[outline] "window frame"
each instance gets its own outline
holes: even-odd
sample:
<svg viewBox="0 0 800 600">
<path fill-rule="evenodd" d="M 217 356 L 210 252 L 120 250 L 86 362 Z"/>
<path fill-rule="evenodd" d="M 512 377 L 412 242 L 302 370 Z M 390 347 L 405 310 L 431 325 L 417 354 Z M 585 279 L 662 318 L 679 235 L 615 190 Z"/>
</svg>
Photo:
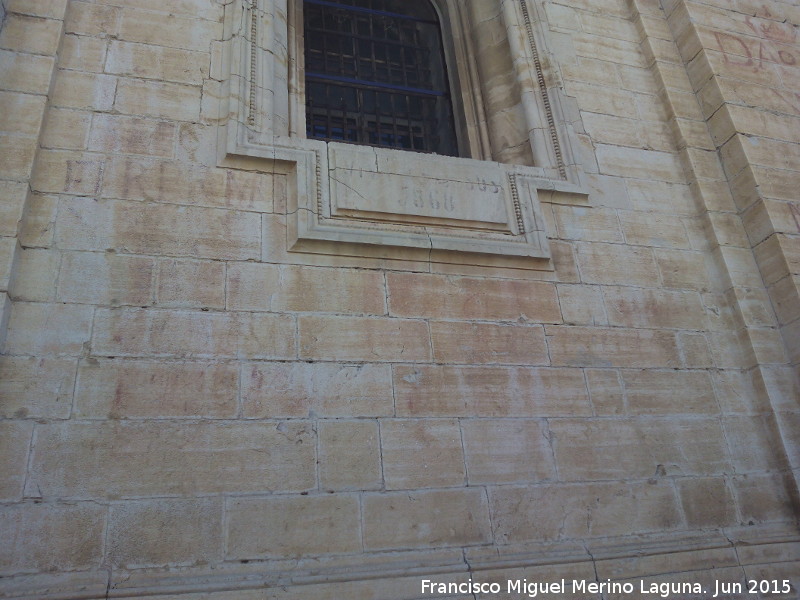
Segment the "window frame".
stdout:
<svg viewBox="0 0 800 600">
<path fill-rule="evenodd" d="M 458 4 L 450 0 L 428 0 L 437 14 L 450 93 L 450 103 L 452 111 L 459 157 L 481 160 L 491 160 L 491 151 L 485 116 L 483 110 L 482 96 L 474 61 L 475 49 L 468 36 L 462 34 L 466 18 Z M 303 0 L 288 0 L 287 17 L 294 57 L 290 58 L 289 85 L 292 90 L 290 112 L 291 117 L 290 135 L 305 138 L 306 116 L 305 110 L 306 92 L 304 41 Z"/>
<path fill-rule="evenodd" d="M 457 0 L 432 0 L 441 20 L 446 52 L 467 57 L 451 62 L 450 77 L 457 76 L 461 96 L 453 102 L 465 110 L 465 127 L 472 149 L 471 158 L 435 157 L 410 151 L 305 139 L 302 0 L 230 0 L 225 9 L 222 67 L 220 114 L 220 166 L 285 175 L 285 192 L 275 199 L 286 234 L 286 251 L 418 262 L 500 266 L 553 271 L 541 201 L 588 206 L 588 192 L 581 169 L 570 152 L 572 123 L 580 121 L 576 104 L 563 105 L 556 80 L 537 90 L 530 54 L 536 52 L 533 31 L 543 32 L 544 26 L 519 10 L 529 0 L 493 0 L 496 18 L 490 36 L 507 36 L 504 74 L 521 86 L 517 108 L 524 111 L 524 128 L 507 129 L 527 135 L 534 158 L 537 146 L 543 148 L 543 165 L 492 160 L 487 124 L 492 115 L 482 103 L 481 90 L 494 92 L 490 79 L 480 80 L 492 63 L 484 60 L 480 74 L 472 58 L 477 29 L 470 29 L 467 10 L 477 25 L 486 23 L 473 5 Z M 555 152 L 547 144 L 564 133 L 561 151 Z M 552 93 L 552 106 L 543 108 L 541 99 Z M 561 161 L 556 165 L 552 160 L 554 153 Z M 539 65 L 539 82 L 545 80 Z"/>
</svg>

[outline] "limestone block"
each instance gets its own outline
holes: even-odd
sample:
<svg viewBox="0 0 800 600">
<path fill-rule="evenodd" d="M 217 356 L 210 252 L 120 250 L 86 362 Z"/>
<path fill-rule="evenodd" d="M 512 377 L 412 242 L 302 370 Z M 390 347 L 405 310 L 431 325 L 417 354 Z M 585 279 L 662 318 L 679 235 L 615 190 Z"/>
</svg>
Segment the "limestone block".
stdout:
<svg viewBox="0 0 800 600">
<path fill-rule="evenodd" d="M 422 321 L 390 318 L 301 316 L 298 319 L 299 343 L 299 357 L 306 359 L 326 359 L 333 357 L 342 360 L 371 361 L 431 361 L 431 351 L 427 324 Z"/>
<path fill-rule="evenodd" d="M 151 81 L 127 78 L 120 78 L 117 87 L 114 108 L 124 114 L 142 116 L 148 116 L 179 121 L 199 121 L 201 95 L 199 87 L 173 83 Z"/>
<path fill-rule="evenodd" d="M 245 313 L 216 313 L 199 311 L 112 309 L 99 309 L 94 325 L 92 347 L 94 354 L 102 356 L 157 356 L 183 358 L 291 358 L 295 357 L 294 318 L 284 315 Z"/>
<path fill-rule="evenodd" d="M 658 249 L 654 253 L 659 272 L 665 287 L 672 288 L 689 289 L 701 291 L 712 289 L 713 283 L 710 279 L 706 264 L 705 254 L 698 252 L 693 252 L 680 250 Z"/>
<path fill-rule="evenodd" d="M 674 334 L 666 331 L 553 326 L 546 326 L 545 331 L 551 356 L 551 364 L 558 366 L 621 367 L 634 368 L 676 367 L 681 363 Z"/>
<path fill-rule="evenodd" d="M 628 179 L 625 182 L 634 209 L 647 212 L 664 213 L 671 215 L 681 214 L 696 215 L 695 201 L 690 186 L 684 183 L 672 183 L 659 181 Z"/>
<path fill-rule="evenodd" d="M 3 82 L 5 90 L 36 94 L 46 94 L 50 86 L 50 81 L 55 62 L 53 57 L 18 53 L 4 50 L 0 50 L 0 78 Z"/>
<path fill-rule="evenodd" d="M 705 315 L 700 295 L 695 292 L 672 291 L 624 287 L 610 287 L 603 287 L 603 295 L 610 325 L 633 328 L 674 328 L 700 330 L 706 327 Z"/>
<path fill-rule="evenodd" d="M 141 202 L 115 201 L 99 201 L 89 198 L 64 198 L 56 225 L 56 242 L 62 249 L 106 251 L 110 248 L 129 253 L 164 255 L 219 259 L 255 259 L 260 255 L 261 237 L 259 215 L 251 213 L 201 207 L 152 204 L 143 211 Z"/>
<path fill-rule="evenodd" d="M 713 359 L 706 335 L 702 333 L 680 332 L 677 335 L 678 347 L 683 367 L 692 369 L 703 368 L 710 368 L 714 366 Z"/>
<path fill-rule="evenodd" d="M 709 373 L 705 371 L 677 371 L 621 370 L 626 393 L 629 414 L 652 415 L 707 414 L 719 414 L 719 409 Z"/>
<path fill-rule="evenodd" d="M 387 273 L 387 280 L 389 299 L 389 314 L 397 316 L 475 320 L 504 320 L 515 321 L 519 319 L 550 323 L 558 323 L 561 319 L 554 285 L 549 283 L 513 280 L 485 279 L 404 273 Z"/>
<path fill-rule="evenodd" d="M 557 288 L 561 309 L 565 323 L 572 325 L 607 325 L 608 322 L 600 286 L 596 286 L 565 284 L 559 284 Z"/>
<path fill-rule="evenodd" d="M 44 130 L 42 135 L 41 144 L 43 148 L 61 149 L 84 150 L 87 146 L 92 114 L 88 112 L 65 109 L 51 108 L 48 112 Z"/>
<path fill-rule="evenodd" d="M 189 16 L 178 16 L 174 14 L 160 14 L 126 7 L 122 12 L 119 34 L 120 40 L 198 51 L 208 52 L 211 40 L 221 39 L 222 33 L 222 23 L 209 21 L 195 17 L 194 13 Z M 130 3 L 125 6 L 139 7 L 143 5 Z M 163 11 L 163 4 L 158 8 Z"/>
<path fill-rule="evenodd" d="M 612 244 L 577 242 L 576 247 L 580 272 L 583 281 L 589 283 L 632 285 L 656 287 L 658 283 L 658 275 L 652 250 L 648 248 Z"/>
<path fill-rule="evenodd" d="M 543 422 L 536 420 L 502 419 L 469 419 L 461 422 L 468 479 L 470 485 L 536 482 L 550 480 L 556 477 L 555 466 L 546 426 Z"/>
<path fill-rule="evenodd" d="M 378 423 L 373 420 L 325 420 L 318 422 L 317 428 L 319 439 L 319 468 L 320 488 L 327 491 L 336 490 L 359 490 L 380 489 L 382 485 L 382 477 Z"/>
<path fill-rule="evenodd" d="M 12 283 L 10 293 L 15 300 L 50 302 L 55 300 L 56 283 L 61 259 L 60 254 L 51 250 L 30 248 L 18 250 L 16 258 L 17 262 L 16 273 Z"/>
<path fill-rule="evenodd" d="M 667 475 L 714 475 L 725 472 L 730 472 L 732 467 L 728 452 L 728 446 L 725 435 L 718 419 L 712 417 L 692 418 L 678 416 L 665 423 L 663 419 L 655 418 L 642 418 L 639 423 L 639 430 L 646 441 L 645 446 L 655 467 L 654 473 L 660 464 Z"/>
<path fill-rule="evenodd" d="M 93 120 L 88 147 L 90 151 L 112 154 L 139 154 L 152 156 L 171 157 L 174 153 L 176 134 L 176 126 L 172 123 L 149 119 L 133 118 L 120 115 L 95 114 Z"/>
<path fill-rule="evenodd" d="M 602 416 L 620 415 L 626 413 L 625 398 L 622 382 L 617 370 L 605 369 L 584 369 L 591 401 L 595 414 Z"/>
<path fill-rule="evenodd" d="M 22 218 L 23 209 L 28 191 L 28 187 L 25 183 L 4 180 L 0 182 L 0 235 L 5 236 L 16 236 L 17 234 L 19 223 Z"/>
<path fill-rule="evenodd" d="M 782 279 L 772 286 L 769 291 L 776 314 L 781 325 L 788 324 L 800 317 L 800 302 L 797 301 L 800 296 L 800 276 L 796 275 L 791 275 Z"/>
<path fill-rule="evenodd" d="M 430 325 L 434 359 L 437 363 L 456 364 L 500 364 L 545 365 L 549 363 L 549 359 L 542 326 L 501 325 L 452 321 L 432 321 Z"/>
<path fill-rule="evenodd" d="M 769 417 L 758 415 L 732 415 L 724 418 L 723 422 L 727 436 L 737 442 L 731 444 L 731 450 L 732 460 L 738 473 L 745 473 L 763 470 L 773 470 L 783 468 L 785 464 L 785 458 L 777 451 L 773 450 L 772 440 L 779 435 L 775 424 Z"/>
<path fill-rule="evenodd" d="M 84 349 L 84 344 L 89 340 L 94 307 L 70 304 L 52 304 L 16 302 L 13 307 L 9 322 L 5 350 L 12 354 L 25 354 L 37 356 L 58 355 L 80 355 Z"/>
<path fill-rule="evenodd" d="M 70 5 L 65 24 L 66 32 L 76 34 L 90 36 L 115 36 L 118 30 L 121 9 L 119 7 L 83 1 L 73 1 Z"/>
<path fill-rule="evenodd" d="M 319 268 L 303 266 L 244 263 L 230 263 L 227 272 L 227 304 L 229 309 L 238 310 L 301 311 L 374 314 L 381 315 L 386 314 L 384 278 L 382 272 L 339 268 Z"/>
<path fill-rule="evenodd" d="M 235 418 L 239 409 L 237 404 L 239 371 L 236 365 L 223 363 L 156 362 L 86 359 L 80 365 L 75 393 L 75 410 L 77 415 L 83 418 L 118 418 L 174 417 Z"/>
<path fill-rule="evenodd" d="M 622 242 L 623 238 L 618 217 L 616 211 L 606 209 L 575 206 L 552 205 L 558 230 L 558 234 L 561 239 L 589 241 L 616 242 Z"/>
<path fill-rule="evenodd" d="M 150 258 L 93 252 L 64 252 L 57 291 L 58 300 L 66 302 L 93 304 L 127 305 L 144 306 L 152 303 L 152 280 L 155 262 Z"/>
<path fill-rule="evenodd" d="M 0 101 L 5 109 L 0 114 L 0 131 L 24 137 L 38 137 L 41 125 L 46 101 L 46 97 L 14 92 L 0 92 Z"/>
<path fill-rule="evenodd" d="M 22 498 L 28 459 L 28 453 L 33 425 L 31 421 L 1 421 L 0 426 L 0 476 L 0 497 L 4 501 L 18 501 Z"/>
<path fill-rule="evenodd" d="M 736 508 L 733 497 L 724 479 L 720 478 L 678 479 L 677 487 L 688 526 L 702 528 L 731 526 L 736 523 Z"/>
<path fill-rule="evenodd" d="M 182 308 L 223 309 L 225 305 L 225 264 L 217 261 L 201 261 L 178 259 L 165 259 L 158 261 L 156 269 L 156 305 L 161 307 Z"/>
<path fill-rule="evenodd" d="M 653 214 L 649 212 L 629 211 L 619 211 L 619 217 L 627 244 L 682 249 L 688 249 L 690 245 L 687 233 L 681 221 L 672 215 Z"/>
<path fill-rule="evenodd" d="M 0 531 L 4 539 L 11 543 L 4 544 L 0 556 L 0 571 L 6 574 L 35 570 L 42 571 L 84 570 L 99 566 L 102 559 L 104 528 L 106 508 L 94 503 L 81 503 L 66 505 L 24 503 L 6 506 L 0 512 Z"/>
<path fill-rule="evenodd" d="M 685 183 L 685 176 L 681 165 L 677 157 L 670 153 L 658 151 L 598 144 L 597 149 L 597 159 L 601 174 L 631 177 L 656 180 L 671 183 Z"/>
<path fill-rule="evenodd" d="M 791 520 L 795 512 L 789 491 L 791 484 L 783 474 L 744 474 L 732 478 L 732 487 L 740 512 L 743 523 L 750 524 L 782 520 Z"/>
<path fill-rule="evenodd" d="M 148 422 L 104 421 L 40 425 L 37 430 L 27 494 L 45 497 L 120 497 L 155 495 L 184 495 L 282 491 L 304 491 L 316 487 L 315 462 L 315 436 L 310 425 L 304 422 L 262 422 L 258 423 L 226 422 L 197 422 L 190 427 L 173 421 L 157 420 Z"/>
<path fill-rule="evenodd" d="M 25 137 L 19 137 L 11 135 L 0 135 L 0 177 L 7 179 L 12 179 L 22 181 L 27 180 L 31 173 L 37 144 L 35 138 Z"/>
<path fill-rule="evenodd" d="M 242 405 L 245 418 L 275 418 L 301 417 L 315 415 L 322 417 L 361 417 L 390 416 L 394 410 L 390 366 L 377 364 L 348 365 L 336 363 L 321 363 L 302 362 L 298 363 L 260 363 L 244 366 L 242 370 Z"/>
<path fill-rule="evenodd" d="M 560 415 L 592 415 L 583 373 L 577 369 L 528 368 L 522 367 L 489 367 L 413 366 L 394 366 L 394 386 L 398 416 L 467 417 L 548 417 Z"/>
<path fill-rule="evenodd" d="M 96 195 L 99 191 L 104 161 L 100 155 L 75 152 L 51 150 L 41 150 L 37 157 L 36 167 L 31 180 L 31 187 L 35 192 L 50 193 L 60 193 L 80 195 Z"/>
<path fill-rule="evenodd" d="M 576 53 L 581 56 L 642 68 L 647 68 L 644 56 L 638 43 L 607 37 L 583 33 L 573 35 L 573 39 Z"/>
<path fill-rule="evenodd" d="M 163 499 L 130 501 L 112 504 L 109 513 L 107 559 L 111 565 L 132 568 L 147 566 L 159 566 L 181 564 L 194 564 L 199 561 L 212 562 L 221 560 L 223 543 L 222 532 L 223 501 L 219 498 L 198 498 L 194 499 Z"/>
<path fill-rule="evenodd" d="M 683 525 L 672 486 L 664 482 L 627 484 L 619 482 L 602 482 L 604 483 L 554 484 L 523 487 L 517 486 L 502 486 L 490 489 L 489 496 L 496 541 L 500 543 L 515 543 L 531 541 L 552 541 L 563 539 L 595 537 L 676 529 Z"/>
<path fill-rule="evenodd" d="M 378 550 L 476 545 L 490 542 L 491 536 L 488 507 L 482 489 L 466 489 L 364 494 L 363 501 L 364 545 L 366 550 Z"/>
<path fill-rule="evenodd" d="M 8 292 L 15 269 L 15 265 L 18 264 L 19 256 L 21 249 L 16 238 L 12 237 L 0 237 L 0 291 Z"/>
<path fill-rule="evenodd" d="M 0 360 L 0 415 L 4 418 L 29 418 L 64 419 L 70 416 L 77 360 L 71 359 L 59 359 L 3 356 Z"/>
<path fill-rule="evenodd" d="M 49 19 L 29 15 L 17 14 L 11 12 L 4 21 L 2 31 L 0 31 L 0 48 L 9 49 L 17 52 L 41 55 L 52 55 L 56 53 L 60 37 L 62 22 L 55 19 Z"/>
<path fill-rule="evenodd" d="M 463 485 L 466 477 L 460 427 L 457 419 L 387 419 L 380 422 L 384 478 L 387 489 L 411 489 L 429 487 L 442 487 Z"/>
<path fill-rule="evenodd" d="M 210 61 L 208 52 L 197 52 L 159 46 L 113 41 L 109 47 L 108 59 L 106 65 L 106 72 L 126 76 L 189 84 L 201 84 L 208 75 Z"/>
<path fill-rule="evenodd" d="M 103 72 L 106 58 L 107 43 L 104 39 L 72 35 L 63 36 L 62 49 L 59 58 L 59 67 L 67 69 L 90 72 Z"/>
<path fill-rule="evenodd" d="M 559 281 L 574 283 L 580 281 L 573 244 L 550 240 L 550 245 L 553 265 Z"/>
<path fill-rule="evenodd" d="M 361 550 L 360 510 L 358 496 L 337 494 L 318 496 L 277 496 L 265 498 L 236 498 L 228 501 L 227 516 L 226 554 L 228 558 L 280 558 L 310 555 L 353 553 Z"/>
<path fill-rule="evenodd" d="M 635 423 L 629 420 L 586 420 L 554 419 L 549 422 L 553 449 L 560 480 L 565 481 L 585 481 L 609 479 L 641 478 L 653 475 L 656 471 L 656 465 L 646 451 L 644 436 Z"/>
<path fill-rule="evenodd" d="M 603 87 L 575 81 L 569 81 L 565 83 L 568 95 L 577 97 L 579 108 L 588 113 L 594 113 L 624 117 L 630 116 L 631 106 L 634 102 L 634 95 L 630 92 L 614 87 Z M 597 132 L 605 127 L 601 126 L 595 130 L 590 125 L 588 130 Z M 595 124 L 591 116 L 590 123 Z M 594 57 L 602 59 L 598 55 Z"/>
<path fill-rule="evenodd" d="M 128 200 L 146 200 L 157 202 L 203 206 L 260 212 L 273 212 L 274 176 L 263 173 L 206 168 L 178 161 L 146 160 L 139 157 L 111 158 L 104 171 L 103 197 Z"/>
<path fill-rule="evenodd" d="M 97 111 L 107 111 L 112 109 L 114 102 L 117 84 L 117 78 L 110 75 L 73 71 L 59 70 L 56 76 L 52 100 L 52 105 L 57 107 L 74 108 Z"/>
<path fill-rule="evenodd" d="M 7 0 L 6 4 L 8 12 L 23 14 L 52 19 L 62 19 L 66 10 L 68 0 Z"/>
</svg>

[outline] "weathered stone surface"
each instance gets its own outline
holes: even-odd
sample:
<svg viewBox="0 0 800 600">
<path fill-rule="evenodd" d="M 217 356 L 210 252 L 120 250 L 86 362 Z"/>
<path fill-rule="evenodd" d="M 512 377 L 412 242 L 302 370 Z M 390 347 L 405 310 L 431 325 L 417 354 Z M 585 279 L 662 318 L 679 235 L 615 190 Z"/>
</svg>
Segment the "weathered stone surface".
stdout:
<svg viewBox="0 0 800 600">
<path fill-rule="evenodd" d="M 488 509 L 484 495 L 477 489 L 458 489 L 411 492 L 371 493 L 363 497 L 364 548 L 368 550 L 379 550 L 472 545 L 486 543 L 492 537 Z M 392 514 L 391 520 L 385 517 Z"/>
<path fill-rule="evenodd" d="M 78 372 L 78 380 L 75 392 L 75 404 L 76 416 L 82 418 L 198 417 L 209 418 L 235 418 L 238 411 L 238 392 L 239 370 L 236 365 L 212 363 L 168 362 L 156 362 L 125 360 L 114 361 L 89 359 L 83 361 Z"/>
<path fill-rule="evenodd" d="M 461 425 L 466 461 L 468 481 L 470 485 L 533 482 L 539 482 L 555 478 L 555 466 L 549 441 L 549 433 L 542 421 L 511 419 L 472 419 L 462 421 Z"/>
<path fill-rule="evenodd" d="M 304 359 L 324 359 L 332 357 L 342 360 L 369 361 L 430 361 L 431 355 L 428 327 L 423 321 L 388 318 L 368 318 L 327 316 L 299 316 L 298 320 L 299 340 L 299 356 Z"/>
<path fill-rule="evenodd" d="M 360 490 L 379 489 L 382 485 L 381 457 L 378 424 L 375 420 L 326 420 L 318 422 L 319 450 L 319 469 L 320 487 L 324 490 Z"/>
<path fill-rule="evenodd" d="M 659 330 L 642 330 L 632 329 L 546 326 L 545 331 L 548 341 L 552 364 L 562 366 L 627 367 L 637 368 L 658 367 L 675 367 L 680 364 L 675 338 L 672 333 Z"/>
<path fill-rule="evenodd" d="M 308 555 L 352 553 L 361 550 L 361 533 L 359 525 L 359 504 L 357 496 L 340 494 L 333 496 L 277 496 L 269 498 L 242 498 L 229 500 L 228 509 L 227 555 L 232 558 L 281 558 Z"/>
<path fill-rule="evenodd" d="M 41 425 L 37 429 L 27 493 L 48 497 L 104 498 L 155 495 L 188 495 L 281 490 L 300 491 L 315 487 L 315 434 L 306 422 L 278 422 L 244 423 L 240 422 L 194 423 L 189 428 L 175 421 L 135 422 L 90 422 Z"/>
<path fill-rule="evenodd" d="M 493 320 L 515 320 L 522 319 L 540 322 L 558 323 L 561 319 L 554 285 L 546 283 L 511 280 L 498 280 L 397 273 L 388 273 L 387 278 L 389 301 L 389 314 L 397 316 L 460 319 Z"/>
<path fill-rule="evenodd" d="M 246 313 L 217 313 L 198 311 L 117 309 L 99 309 L 96 317 L 93 331 L 92 348 L 93 353 L 100 356 L 154 356 L 184 358 L 291 358 L 295 357 L 294 318 L 285 315 Z"/>
<path fill-rule="evenodd" d="M 80 503 L 69 505 L 22 503 L 3 507 L 0 511 L 0 530 L 5 543 L 0 555 L 0 569 L 6 574 L 35 571 L 59 571 L 84 570 L 99 566 L 102 559 L 104 527 L 106 508 L 95 503 Z"/>
<path fill-rule="evenodd" d="M 84 345 L 89 339 L 94 308 L 90 306 L 71 304 L 49 304 L 16 302 L 13 307 L 8 327 L 6 346 L 6 351 L 13 354 L 23 354 L 37 356 L 60 355 L 79 355 L 84 349 Z M 47 328 L 39 327 L 43 323 L 47 323 Z"/>
<path fill-rule="evenodd" d="M 390 419 L 381 421 L 381 439 L 384 477 L 387 489 L 412 489 L 430 487 L 443 487 L 463 485 L 465 481 L 464 455 L 459 424 L 456 419 Z"/>
<path fill-rule="evenodd" d="M 198 499 L 163 499 L 130 501 L 112 504 L 109 513 L 108 535 L 110 540 L 110 546 L 107 550 L 108 559 L 113 565 L 130 568 L 152 566 L 191 564 L 197 561 L 218 561 L 222 556 L 222 509 L 223 501 L 218 498 L 202 498 Z"/>
<path fill-rule="evenodd" d="M 288 265 L 278 266 L 269 264 L 233 263 L 227 269 L 227 298 L 228 308 L 233 310 L 304 311 L 343 313 L 385 314 L 384 291 L 384 279 L 382 274 L 374 271 L 304 267 Z"/>
<path fill-rule="evenodd" d="M 496 539 L 502 543 L 514 543 L 538 540 L 553 540 L 599 536 L 618 535 L 633 528 L 638 532 L 661 531 L 681 528 L 683 524 L 672 487 L 663 482 L 657 484 L 604 482 L 605 483 L 553 484 L 526 487 L 504 486 L 490 489 L 489 498 Z"/>
<path fill-rule="evenodd" d="M 419 366 L 395 366 L 393 370 L 397 412 L 398 416 L 433 417 L 550 417 L 560 415 L 591 415 L 591 409 L 583 375 L 579 370 L 567 369 L 496 367 Z"/>
<path fill-rule="evenodd" d="M 434 360 L 439 363 L 452 364 L 500 364 L 545 365 L 549 362 L 543 329 L 539 326 L 502 325 L 448 321 L 432 321 L 430 325 Z"/>
<path fill-rule="evenodd" d="M 368 364 L 352 365 L 337 363 L 255 363 L 242 366 L 242 405 L 245 418 L 283 418 L 316 415 L 322 417 L 366 417 L 389 416 L 393 413 L 391 373 L 389 365 Z"/>
<path fill-rule="evenodd" d="M 16 421 L 2 421 L 0 425 L 0 451 L 0 476 L 0 498 L 5 501 L 17 501 L 21 499 L 24 485 L 31 434 L 33 427 L 32 422 Z"/>
<path fill-rule="evenodd" d="M 75 359 L 59 359 L 5 356 L 0 359 L 0 415 L 4 418 L 69 418 L 72 407 L 72 399 L 77 364 Z"/>
</svg>

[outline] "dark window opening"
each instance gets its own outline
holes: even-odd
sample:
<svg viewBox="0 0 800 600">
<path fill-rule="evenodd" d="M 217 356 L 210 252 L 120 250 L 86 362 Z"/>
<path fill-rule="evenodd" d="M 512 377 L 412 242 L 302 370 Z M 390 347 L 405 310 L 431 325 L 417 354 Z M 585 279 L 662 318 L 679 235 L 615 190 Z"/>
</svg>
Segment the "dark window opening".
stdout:
<svg viewBox="0 0 800 600">
<path fill-rule="evenodd" d="M 306 137 L 457 156 L 458 152 L 452 109 L 438 17 L 429 0 L 304 0 L 304 21 L 306 93 Z"/>
</svg>

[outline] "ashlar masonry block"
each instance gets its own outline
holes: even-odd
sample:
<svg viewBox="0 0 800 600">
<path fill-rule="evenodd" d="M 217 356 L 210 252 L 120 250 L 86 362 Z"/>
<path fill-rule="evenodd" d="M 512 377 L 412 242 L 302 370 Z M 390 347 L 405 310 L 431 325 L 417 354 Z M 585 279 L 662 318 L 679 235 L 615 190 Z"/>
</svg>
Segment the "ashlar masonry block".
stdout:
<svg viewBox="0 0 800 600">
<path fill-rule="evenodd" d="M 286 418 L 316 415 L 320 417 L 366 417 L 391 416 L 394 411 L 390 365 L 366 364 L 353 365 L 338 363 L 304 362 L 288 363 L 246 363 L 242 368 L 242 405 L 245 418 Z"/>
<path fill-rule="evenodd" d="M 315 434 L 308 422 L 200 422 L 188 427 L 174 421 L 159 420 L 146 422 L 105 421 L 40 425 L 37 430 L 27 493 L 43 497 L 72 497 L 83 498 L 212 494 L 237 492 L 302 491 L 316 487 L 315 463 Z"/>
<path fill-rule="evenodd" d="M 547 427 L 542 421 L 514 419 L 470 419 L 461 421 L 468 480 L 471 485 L 534 482 L 539 482 L 555 478 L 555 467 Z"/>
<path fill-rule="evenodd" d="M 483 492 L 478 489 L 465 489 L 380 493 L 371 493 L 363 496 L 364 544 L 366 550 L 381 550 L 476 545 L 491 541 L 491 530 L 488 507 Z M 392 514 L 393 519 L 386 519 L 386 514 Z"/>
<path fill-rule="evenodd" d="M 106 514 L 106 508 L 95 503 L 80 503 L 69 505 L 55 505 L 48 503 L 26 503 L 4 506 L 0 514 L 0 531 L 4 539 L 9 541 L 0 552 L 0 573 L 9 574 L 34 570 L 43 571 L 84 570 L 99 566 L 102 559 L 103 537 Z"/>
<path fill-rule="evenodd" d="M 238 410 L 237 398 L 239 371 L 237 365 L 222 363 L 159 362 L 123 360 L 110 361 L 106 360 L 87 359 L 83 361 L 79 369 L 75 396 L 76 416 L 80 418 L 139 418 L 170 417 L 235 418 Z"/>
<path fill-rule="evenodd" d="M 390 419 L 381 421 L 381 437 L 384 475 L 387 489 L 411 489 L 431 487 L 443 487 L 463 485 L 466 477 L 460 427 L 457 419 Z"/>
<path fill-rule="evenodd" d="M 358 497 L 354 495 L 339 494 L 316 496 L 298 496 L 290 495 L 265 498 L 236 498 L 228 500 L 227 515 L 227 555 L 231 558 L 282 558 L 292 556 L 353 553 L 361 550 L 360 509 Z"/>
</svg>

